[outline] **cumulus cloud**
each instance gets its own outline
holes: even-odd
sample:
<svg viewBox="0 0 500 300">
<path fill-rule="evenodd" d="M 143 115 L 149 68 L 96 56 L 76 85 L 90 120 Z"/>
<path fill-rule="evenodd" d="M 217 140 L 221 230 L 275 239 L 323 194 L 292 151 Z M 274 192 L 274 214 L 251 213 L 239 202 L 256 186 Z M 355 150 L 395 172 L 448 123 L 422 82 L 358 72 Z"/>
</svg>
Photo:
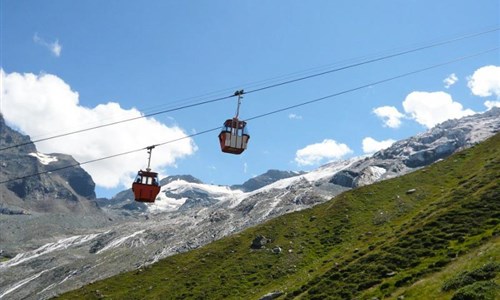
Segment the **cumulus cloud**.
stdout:
<svg viewBox="0 0 500 300">
<path fill-rule="evenodd" d="M 384 121 L 384 126 L 386 126 L 392 128 L 398 128 L 401 124 L 401 119 L 405 117 L 404 114 L 400 113 L 394 106 L 382 106 L 384 107 L 380 107 L 373 109 L 373 113 L 374 113 L 380 118 Z"/>
<path fill-rule="evenodd" d="M 37 44 L 42 46 L 48 49 L 51 53 L 57 57 L 61 56 L 62 46 L 57 39 L 53 42 L 48 42 L 43 39 L 44 38 L 39 37 L 37 33 L 35 33 L 35 35 L 33 37 L 33 41 Z"/>
<path fill-rule="evenodd" d="M 37 75 L 33 74 L 6 73 L 0 68 L 1 82 L 2 112 L 6 121 L 11 125 L 34 138 L 63 133 L 115 121 L 139 117 L 143 114 L 139 110 L 121 108 L 119 104 L 111 102 L 91 108 L 79 105 L 79 94 L 72 90 L 69 85 L 57 76 L 46 74 Z M 185 131 L 176 126 L 167 126 L 152 118 L 142 118 L 134 121 L 37 143 L 37 149 L 43 153 L 64 153 L 72 155 L 78 162 L 84 162 L 180 138 L 186 137 Z M 121 184 L 128 187 L 138 169 L 147 167 L 147 152 L 145 150 L 114 158 L 88 164 L 82 166 L 92 177 L 98 186 L 109 188 L 117 187 Z M 163 173 L 166 166 L 175 166 L 176 160 L 194 153 L 196 146 L 191 138 L 186 138 L 174 143 L 155 148 L 152 157 L 152 169 Z"/>
<path fill-rule="evenodd" d="M 383 149 L 385 149 L 391 146 L 395 141 L 396 140 L 389 139 L 381 141 L 378 141 L 370 137 L 367 137 L 362 140 L 362 146 L 364 153 L 373 153 Z"/>
<path fill-rule="evenodd" d="M 494 107 L 500 107 L 500 101 L 485 101 L 484 104 L 487 108 L 487 110 L 489 110 L 493 108 Z"/>
<path fill-rule="evenodd" d="M 443 80 L 444 85 L 445 83 L 445 88 L 448 88 L 454 84 L 458 81 L 458 78 L 455 73 L 453 73 L 448 76 L 448 77 Z"/>
<path fill-rule="evenodd" d="M 406 113 L 409 114 L 412 119 L 428 128 L 430 128 L 449 119 L 461 118 L 465 116 L 474 114 L 475 112 L 470 109 L 464 109 L 462 105 L 458 102 L 454 101 L 450 95 L 444 92 L 411 92 L 403 102 L 403 107 Z"/>
<path fill-rule="evenodd" d="M 295 161 L 299 166 L 316 165 L 328 161 L 339 159 L 344 156 L 348 154 L 352 153 L 352 151 L 346 144 L 338 143 L 334 140 L 329 139 L 325 139 L 320 143 L 312 144 L 300 149 L 296 153 Z"/>
<path fill-rule="evenodd" d="M 297 115 L 297 114 L 292 113 L 288 115 L 288 118 L 294 120 L 301 120 L 302 118 L 302 116 L 301 115 Z"/>
<path fill-rule="evenodd" d="M 482 97 L 486 97 L 494 95 L 498 98 L 500 98 L 500 66 L 489 65 L 480 68 L 474 72 L 472 76 L 468 77 L 468 86 L 473 94 Z"/>
</svg>

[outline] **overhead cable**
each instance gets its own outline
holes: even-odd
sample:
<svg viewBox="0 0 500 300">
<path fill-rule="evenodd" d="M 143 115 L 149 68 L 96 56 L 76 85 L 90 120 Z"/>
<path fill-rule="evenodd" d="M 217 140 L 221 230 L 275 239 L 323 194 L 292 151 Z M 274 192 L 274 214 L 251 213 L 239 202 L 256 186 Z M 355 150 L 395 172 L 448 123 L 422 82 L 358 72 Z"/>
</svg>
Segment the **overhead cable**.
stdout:
<svg viewBox="0 0 500 300">
<path fill-rule="evenodd" d="M 380 80 L 328 95 L 318 98 L 296 104 L 248 118 L 244 121 L 248 121 L 257 119 L 295 108 L 329 99 L 369 87 L 381 84 L 436 68 L 481 55 L 494 51 L 498 51 L 500 47 L 496 47 L 491 49 L 490 49 L 473 54 L 456 58 L 445 62 L 433 65 Z M 120 153 L 83 162 L 72 164 L 66 166 L 43 171 L 36 173 L 0 181 L 1 184 L 49 173 L 100 161 L 126 155 L 137 152 L 146 150 L 149 147 L 157 147 L 161 146 L 215 131 L 220 130 L 220 127 L 216 127 L 179 138 L 141 148 Z"/>
<path fill-rule="evenodd" d="M 305 80 L 326 75 L 348 69 L 353 68 L 372 63 L 404 55 L 447 44 L 494 32 L 500 30 L 500 26 L 495 28 L 454 38 L 415 48 L 398 52 L 352 64 L 328 70 L 297 78 L 245 91 L 245 94 L 254 93 Z M 41 142 L 93 130 L 141 119 L 176 111 L 182 110 L 224 100 L 235 97 L 233 93 L 232 95 L 225 96 L 185 105 L 169 109 L 162 110 L 136 117 L 130 118 L 86 128 L 35 140 L 5 147 L 0 149 L 0 151 L 27 145 L 33 143 Z"/>
</svg>

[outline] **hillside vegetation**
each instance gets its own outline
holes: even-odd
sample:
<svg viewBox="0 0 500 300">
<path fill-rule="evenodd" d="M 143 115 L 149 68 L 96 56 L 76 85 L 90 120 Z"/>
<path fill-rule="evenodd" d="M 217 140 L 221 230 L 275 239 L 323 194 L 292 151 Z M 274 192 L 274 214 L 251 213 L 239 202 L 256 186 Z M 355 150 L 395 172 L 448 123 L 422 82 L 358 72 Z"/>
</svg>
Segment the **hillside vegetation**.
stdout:
<svg viewBox="0 0 500 300">
<path fill-rule="evenodd" d="M 374 298 L 409 299 L 499 299 L 500 278 L 500 133 L 485 142 L 411 174 L 343 193 L 330 201 L 312 208 L 283 216 L 192 251 L 167 258 L 153 265 L 88 285 L 78 290 L 62 295 L 60 299 L 101 299 L 259 299 L 266 295 L 270 299 L 370 299 Z"/>
</svg>

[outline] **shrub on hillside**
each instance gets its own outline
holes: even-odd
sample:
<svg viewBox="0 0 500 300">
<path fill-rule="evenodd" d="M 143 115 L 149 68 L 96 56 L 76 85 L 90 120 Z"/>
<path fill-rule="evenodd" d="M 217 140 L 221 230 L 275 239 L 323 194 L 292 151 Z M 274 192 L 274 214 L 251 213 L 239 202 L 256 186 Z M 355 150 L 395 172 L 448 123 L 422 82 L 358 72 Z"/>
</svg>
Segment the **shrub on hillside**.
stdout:
<svg viewBox="0 0 500 300">
<path fill-rule="evenodd" d="M 451 300 L 468 300 L 472 299 L 483 300 L 494 300 L 500 290 L 500 286 L 498 286 L 495 282 L 491 281 L 479 281 L 461 288 L 452 296 Z"/>
<path fill-rule="evenodd" d="M 494 262 L 490 262 L 479 268 L 471 271 L 465 271 L 460 273 L 444 282 L 442 289 L 443 291 L 447 291 L 461 288 L 470 285 L 474 284 L 475 282 L 489 280 L 495 278 L 497 273 L 500 271 L 500 263 Z"/>
</svg>

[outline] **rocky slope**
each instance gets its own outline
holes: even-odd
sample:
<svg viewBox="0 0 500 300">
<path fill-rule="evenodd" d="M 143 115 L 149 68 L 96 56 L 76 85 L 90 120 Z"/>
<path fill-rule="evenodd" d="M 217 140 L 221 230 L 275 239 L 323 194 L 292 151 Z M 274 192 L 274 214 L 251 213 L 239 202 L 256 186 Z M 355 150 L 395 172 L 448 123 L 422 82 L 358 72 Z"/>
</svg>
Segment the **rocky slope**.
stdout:
<svg viewBox="0 0 500 300">
<path fill-rule="evenodd" d="M 467 148 L 480 142 L 500 131 L 500 108 L 494 108 L 484 113 L 469 116 L 456 120 L 449 120 L 423 133 L 395 143 L 390 147 L 376 153 L 371 157 L 361 160 L 350 167 L 336 174 L 331 179 L 331 183 L 350 188 L 371 184 L 376 181 L 391 178 L 405 174 L 421 167 L 426 166 L 448 156 L 457 151 Z"/>
</svg>

